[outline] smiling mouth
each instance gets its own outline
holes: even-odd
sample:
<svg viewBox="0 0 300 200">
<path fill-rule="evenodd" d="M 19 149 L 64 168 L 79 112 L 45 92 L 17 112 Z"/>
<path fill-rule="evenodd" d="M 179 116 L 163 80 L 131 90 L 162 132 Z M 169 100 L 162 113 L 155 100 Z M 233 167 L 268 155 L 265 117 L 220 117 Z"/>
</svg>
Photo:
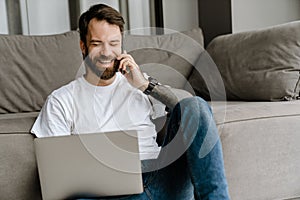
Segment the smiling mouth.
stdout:
<svg viewBox="0 0 300 200">
<path fill-rule="evenodd" d="M 108 65 L 113 64 L 111 63 L 115 60 L 113 59 L 111 60 L 97 60 L 98 64 L 99 62 L 100 64 L 106 66 L 104 65 Z"/>
</svg>

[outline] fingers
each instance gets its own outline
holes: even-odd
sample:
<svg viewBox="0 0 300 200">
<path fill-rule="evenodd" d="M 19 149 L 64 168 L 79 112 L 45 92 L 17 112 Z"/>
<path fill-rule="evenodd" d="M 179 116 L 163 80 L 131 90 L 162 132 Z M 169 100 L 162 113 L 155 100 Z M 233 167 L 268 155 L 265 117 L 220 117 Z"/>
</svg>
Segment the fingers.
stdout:
<svg viewBox="0 0 300 200">
<path fill-rule="evenodd" d="M 119 70 L 127 79 L 130 84 L 134 87 L 143 91 L 145 90 L 145 84 L 146 86 L 148 85 L 148 81 L 144 76 L 138 65 L 136 63 L 132 56 L 124 52 L 124 53 L 119 55 L 116 59 L 120 60 L 120 65 Z"/>
<path fill-rule="evenodd" d="M 117 58 L 118 60 L 123 59 L 128 59 L 134 61 L 133 57 L 129 54 L 127 54 L 127 53 L 124 49 L 124 53 L 120 54 Z"/>
<path fill-rule="evenodd" d="M 132 56 L 128 54 L 126 54 L 126 52 L 122 54 L 121 54 L 117 57 L 118 61 L 120 58 L 120 62 L 119 71 L 123 72 L 122 73 L 122 74 L 131 73 L 129 72 L 136 68 L 139 69 L 138 65 L 135 62 Z"/>
<path fill-rule="evenodd" d="M 133 57 L 129 54 L 125 53 L 121 54 L 116 58 L 119 60 L 127 60 L 134 61 Z"/>
<path fill-rule="evenodd" d="M 122 61 L 121 59 L 119 70 L 122 74 L 130 73 L 130 72 L 133 67 L 132 68 L 133 64 L 133 63 L 128 60 L 123 59 Z"/>
</svg>

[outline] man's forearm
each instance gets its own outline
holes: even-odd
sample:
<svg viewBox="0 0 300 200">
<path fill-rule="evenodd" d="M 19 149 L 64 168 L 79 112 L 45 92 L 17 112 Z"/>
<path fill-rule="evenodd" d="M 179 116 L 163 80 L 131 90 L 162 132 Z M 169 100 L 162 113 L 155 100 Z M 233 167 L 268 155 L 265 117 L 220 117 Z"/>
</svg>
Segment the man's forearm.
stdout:
<svg viewBox="0 0 300 200">
<path fill-rule="evenodd" d="M 154 79 L 150 77 L 144 77 L 148 80 L 138 88 L 141 90 L 146 94 L 149 95 L 162 103 L 168 108 L 172 110 L 179 101 L 177 97 L 172 91 L 169 87 L 159 84 L 156 79 Z"/>
<path fill-rule="evenodd" d="M 172 110 L 178 102 L 178 98 L 176 96 L 171 90 L 171 89 L 163 85 L 156 85 L 153 89 L 149 95 L 150 95 L 154 98 L 166 105 L 168 108 Z"/>
</svg>

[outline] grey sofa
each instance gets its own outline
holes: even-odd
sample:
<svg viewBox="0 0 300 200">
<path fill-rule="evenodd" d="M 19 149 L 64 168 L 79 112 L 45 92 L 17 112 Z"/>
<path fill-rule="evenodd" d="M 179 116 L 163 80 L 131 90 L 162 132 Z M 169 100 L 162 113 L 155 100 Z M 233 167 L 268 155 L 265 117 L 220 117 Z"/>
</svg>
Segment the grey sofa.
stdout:
<svg viewBox="0 0 300 200">
<path fill-rule="evenodd" d="M 194 95 L 200 95 L 211 103 L 222 141 L 226 174 L 228 179 L 230 195 L 233 200 L 273 200 L 300 199 L 300 101 L 296 100 L 299 95 L 300 48 L 300 23 L 292 23 L 267 29 L 223 36 L 214 39 L 205 51 L 203 47 L 203 37 L 201 29 L 195 29 L 181 33 L 175 33 L 159 36 L 143 36 L 125 35 L 125 49 L 132 54 L 143 70 L 163 83 L 179 89 L 183 89 Z M 0 152 L 0 199 L 41 199 L 41 194 L 33 144 L 34 137 L 29 133 L 31 127 L 47 96 L 50 92 L 74 79 L 80 72 L 82 61 L 78 43 L 79 39 L 78 33 L 73 31 L 62 34 L 47 36 L 0 36 Z M 178 96 L 184 93 L 174 90 Z"/>
</svg>

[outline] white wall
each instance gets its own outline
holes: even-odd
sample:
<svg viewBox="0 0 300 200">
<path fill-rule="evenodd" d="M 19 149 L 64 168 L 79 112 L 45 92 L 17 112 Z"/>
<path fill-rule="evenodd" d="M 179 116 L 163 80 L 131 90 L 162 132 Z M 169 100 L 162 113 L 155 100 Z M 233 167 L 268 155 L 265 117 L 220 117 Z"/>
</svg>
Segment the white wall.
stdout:
<svg viewBox="0 0 300 200">
<path fill-rule="evenodd" d="M 30 0 L 24 1 L 26 0 L 21 0 L 21 6 L 22 26 L 24 35 L 30 34 L 28 35 L 34 35 L 53 34 L 65 32 L 70 30 L 70 24 L 69 13 L 68 0 Z"/>
<path fill-rule="evenodd" d="M 70 30 L 70 24 L 68 0 L 20 0 L 21 12 L 22 27 L 24 35 L 40 35 L 62 33 Z M 165 28 L 177 31 L 189 30 L 190 29 L 198 26 L 198 9 L 197 0 L 163 0 L 164 18 L 164 22 Z M 131 33 L 138 34 L 151 34 L 150 29 L 142 29 L 150 27 L 150 10 L 149 0 L 128 0 L 129 20 L 130 20 L 129 27 Z M 80 0 L 80 11 L 81 13 L 87 10 L 92 5 L 99 3 L 105 3 L 119 10 L 119 0 Z M 8 33 L 6 10 L 5 4 L 5 0 L 0 0 L 0 33 Z"/>
<path fill-rule="evenodd" d="M 163 0 L 164 24 L 165 28 L 177 31 L 181 31 L 188 30 L 193 28 L 198 27 L 198 0 Z M 146 28 L 150 27 L 150 7 L 149 2 L 154 0 L 128 0 L 129 19 L 130 23 L 129 29 L 132 34 L 151 34 L 151 30 Z M 81 12 L 85 11 L 92 5 L 98 3 L 105 3 L 119 10 L 118 0 L 81 0 L 80 2 Z"/>
<path fill-rule="evenodd" d="M 298 20 L 300 19 L 300 0 L 232 0 L 232 24 L 233 32 L 237 32 L 257 29 L 264 28 L 270 26 L 288 22 Z"/>
<path fill-rule="evenodd" d="M 8 25 L 7 20 L 6 5 L 5 0 L 0 0 L 0 34 L 8 34 Z"/>
<path fill-rule="evenodd" d="M 151 34 L 149 27 L 150 27 L 150 9 L 149 0 L 130 0 L 128 1 L 129 19 L 129 29 L 131 34 L 135 34 L 146 35 Z"/>
<path fill-rule="evenodd" d="M 109 5 L 119 11 L 119 4 L 118 0 L 80 0 L 80 9 L 81 13 L 82 13 L 89 9 L 89 7 L 95 4 L 97 4 L 101 3 Z"/>
<path fill-rule="evenodd" d="M 171 29 L 177 31 L 183 31 L 191 29 L 199 26 L 198 23 L 198 0 L 163 0 L 164 23 L 164 28 Z"/>
</svg>

